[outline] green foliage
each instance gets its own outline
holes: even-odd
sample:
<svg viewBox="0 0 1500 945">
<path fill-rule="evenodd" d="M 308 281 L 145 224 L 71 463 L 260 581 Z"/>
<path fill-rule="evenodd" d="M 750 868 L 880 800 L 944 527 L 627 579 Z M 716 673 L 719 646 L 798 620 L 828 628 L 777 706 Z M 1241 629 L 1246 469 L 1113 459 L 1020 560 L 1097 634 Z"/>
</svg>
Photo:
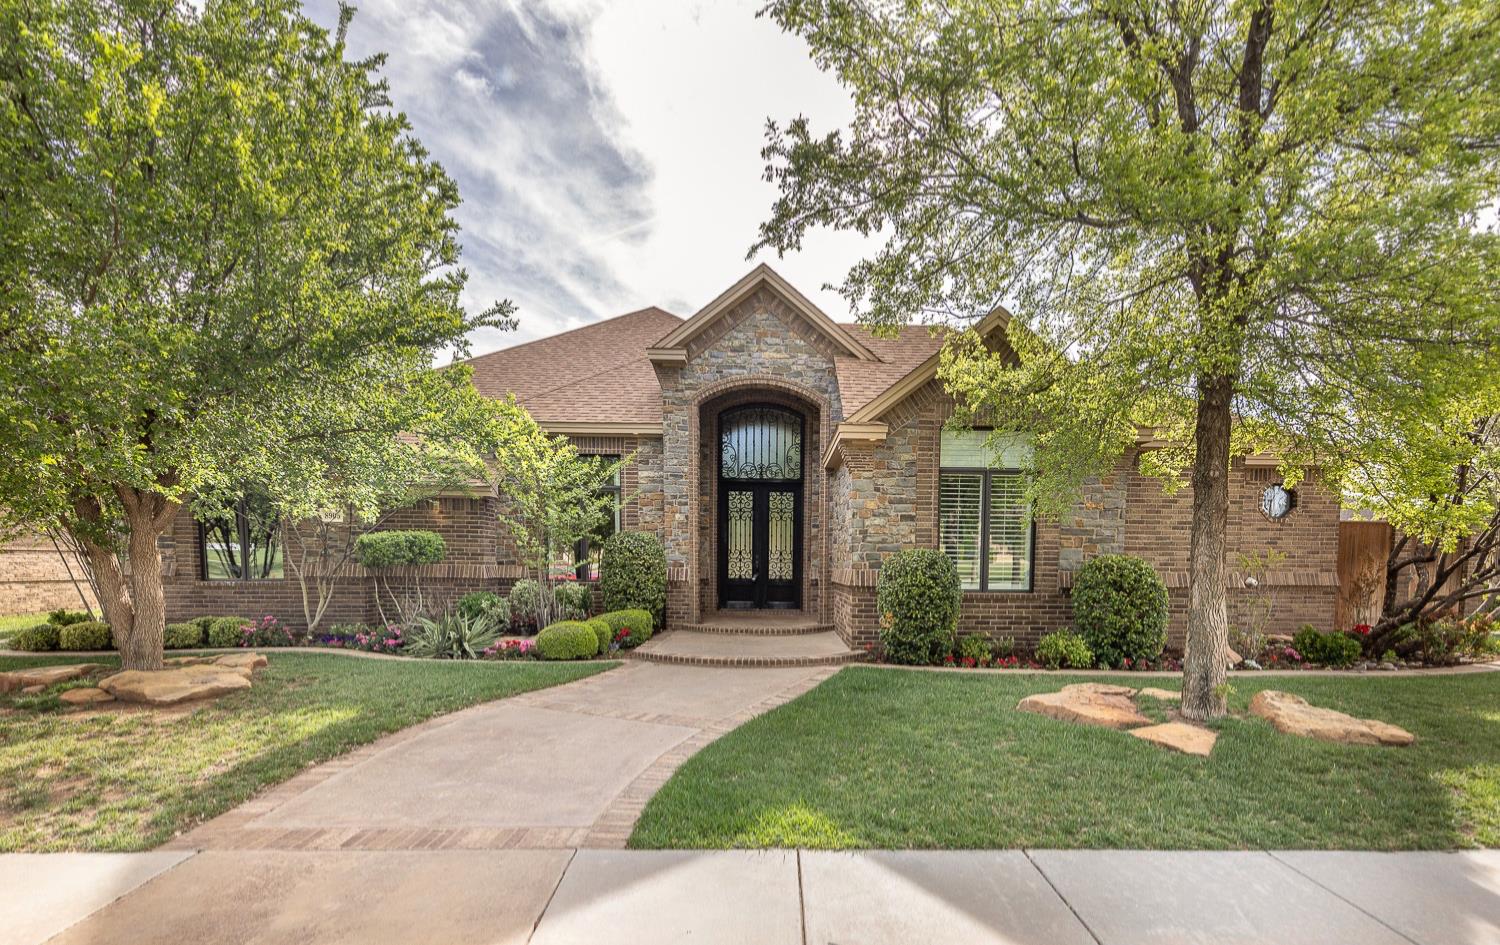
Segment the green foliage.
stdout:
<svg viewBox="0 0 1500 945">
<path fill-rule="evenodd" d="M 598 653 L 598 636 L 590 622 L 574 621 L 569 620 L 554 623 L 541 630 L 536 639 L 536 649 L 544 660 L 568 660 L 590 658 Z"/>
<path fill-rule="evenodd" d="M 244 638 L 244 628 L 255 623 L 245 618 L 234 616 L 215 617 L 211 622 L 205 635 L 208 646 L 219 648 L 240 646 Z"/>
<path fill-rule="evenodd" d="M 1345 667 L 1353 664 L 1361 656 L 1361 644 L 1351 636 L 1340 632 L 1322 632 L 1312 625 L 1304 625 L 1294 634 L 1292 646 L 1310 662 L 1333 667 Z"/>
<path fill-rule="evenodd" d="M 601 556 L 600 581 L 605 611 L 640 609 L 649 612 L 657 628 L 663 625 L 666 604 L 667 560 L 662 542 L 653 532 L 619 532 L 606 540 Z"/>
<path fill-rule="evenodd" d="M 992 642 L 992 651 L 995 658 L 1000 659 L 1006 659 L 1016 654 L 1016 644 L 1014 636 L 1009 634 L 995 637 Z"/>
<path fill-rule="evenodd" d="M 1148 562 L 1134 556 L 1106 554 L 1090 558 L 1077 574 L 1071 596 L 1075 625 L 1099 662 L 1111 668 L 1119 668 L 1125 660 L 1156 660 L 1166 644 L 1169 615 L 1169 600 L 1166 586 Z"/>
<path fill-rule="evenodd" d="M 536 580 L 522 579 L 515 582 L 508 595 L 508 602 L 512 618 L 517 621 L 534 627 L 540 618 L 542 594 L 540 585 Z"/>
<path fill-rule="evenodd" d="M 69 610 L 64 607 L 48 612 L 47 622 L 61 627 L 90 620 L 89 614 L 83 611 Z"/>
<path fill-rule="evenodd" d="M 195 648 L 203 645 L 206 631 L 198 621 L 187 622 L 167 624 L 164 633 L 164 645 L 166 649 L 182 649 Z"/>
<path fill-rule="evenodd" d="M 1491 634 L 1491 622 L 1482 616 L 1463 620 L 1446 617 L 1433 620 L 1418 621 L 1415 627 L 1415 638 L 1417 645 L 1417 655 L 1426 663 L 1433 665 L 1451 665 L 1457 663 L 1464 657 L 1477 657 L 1487 655 L 1492 647 Z"/>
<path fill-rule="evenodd" d="M 972 660 L 978 663 L 984 663 L 991 659 L 993 652 L 992 644 L 986 636 L 975 634 L 961 636 L 958 641 L 957 655 L 962 660 Z"/>
<path fill-rule="evenodd" d="M 441 562 L 446 554 L 446 547 L 443 537 L 435 532 L 424 530 L 387 530 L 364 533 L 357 538 L 355 544 L 355 558 L 363 567 L 374 568 L 435 564 Z"/>
<path fill-rule="evenodd" d="M 597 654 L 602 655 L 607 655 L 612 641 L 613 633 L 609 623 L 598 618 L 594 618 L 584 621 L 594 632 L 598 642 Z"/>
<path fill-rule="evenodd" d="M 629 630 L 629 636 L 621 645 L 627 649 L 636 647 L 650 639 L 653 634 L 653 615 L 644 609 L 627 609 L 607 612 L 596 618 L 606 623 L 611 630 L 611 639 L 622 629 Z"/>
<path fill-rule="evenodd" d="M 506 599 L 493 592 L 481 591 L 464 595 L 457 601 L 457 611 L 462 615 L 472 619 L 484 620 L 502 634 L 509 629 L 511 621 L 510 606 Z"/>
<path fill-rule="evenodd" d="M 60 629 L 56 624 L 44 623 L 18 631 L 10 637 L 9 645 L 12 649 L 30 652 L 40 652 L 58 650 L 60 642 Z"/>
<path fill-rule="evenodd" d="M 1049 633 L 1041 637 L 1036 648 L 1035 655 L 1037 662 L 1049 669 L 1069 668 L 1074 669 L 1086 669 L 1095 667 L 1095 657 L 1090 647 L 1083 637 L 1068 630 L 1064 629 Z"/>
<path fill-rule="evenodd" d="M 589 586 L 575 581 L 560 581 L 554 586 L 553 591 L 557 615 L 566 620 L 581 620 L 587 616 L 591 602 L 591 590 Z"/>
<path fill-rule="evenodd" d="M 418 618 L 416 626 L 409 631 L 403 651 L 406 655 L 434 659 L 470 660 L 478 658 L 500 635 L 498 629 L 485 617 L 469 617 L 459 613 L 451 613 L 436 619 Z"/>
<path fill-rule="evenodd" d="M 894 663 L 926 665 L 935 663 L 951 651 L 954 643 L 961 593 L 960 581 L 954 563 L 941 552 L 930 549 L 907 549 L 888 556 L 882 563 L 877 594 L 877 604 L 881 617 L 881 635 L 885 658 Z"/>
<path fill-rule="evenodd" d="M 60 627 L 58 649 L 72 651 L 107 650 L 112 648 L 113 644 L 109 624 L 97 621 L 81 621 Z"/>
</svg>

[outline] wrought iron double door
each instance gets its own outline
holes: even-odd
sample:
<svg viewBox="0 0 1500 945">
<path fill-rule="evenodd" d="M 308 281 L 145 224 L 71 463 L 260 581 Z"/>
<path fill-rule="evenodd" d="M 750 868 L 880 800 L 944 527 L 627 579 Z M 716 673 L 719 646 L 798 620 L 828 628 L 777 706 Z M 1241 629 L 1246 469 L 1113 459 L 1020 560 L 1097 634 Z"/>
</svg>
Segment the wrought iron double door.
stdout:
<svg viewBox="0 0 1500 945">
<path fill-rule="evenodd" d="M 802 484 L 721 481 L 719 500 L 719 604 L 725 608 L 799 608 L 802 561 Z"/>
</svg>

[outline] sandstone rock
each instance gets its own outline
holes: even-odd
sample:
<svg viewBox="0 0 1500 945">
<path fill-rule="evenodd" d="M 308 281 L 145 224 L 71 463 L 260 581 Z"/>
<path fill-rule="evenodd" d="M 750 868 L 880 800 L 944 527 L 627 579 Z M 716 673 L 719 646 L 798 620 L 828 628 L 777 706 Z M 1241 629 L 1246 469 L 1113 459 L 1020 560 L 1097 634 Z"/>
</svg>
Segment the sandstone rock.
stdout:
<svg viewBox="0 0 1500 945">
<path fill-rule="evenodd" d="M 1204 757 L 1209 756 L 1218 736 L 1213 730 L 1182 722 L 1170 722 L 1129 730 L 1131 735 L 1164 747 L 1184 753 Z"/>
<path fill-rule="evenodd" d="M 1267 719 L 1279 732 L 1347 744 L 1405 746 L 1415 741 L 1414 736 L 1405 730 L 1378 720 L 1359 719 L 1334 710 L 1313 706 L 1299 696 L 1281 691 L 1267 690 L 1255 694 L 1250 703 L 1250 714 Z"/>
<path fill-rule="evenodd" d="M 232 668 L 214 665 L 180 667 L 153 672 L 145 671 L 126 671 L 107 677 L 100 682 L 100 687 L 119 700 L 157 705 L 170 705 L 191 700 L 214 697 L 238 690 L 250 688 L 249 674 Z"/>
<path fill-rule="evenodd" d="M 22 687 L 21 692 L 28 695 L 38 694 L 44 691 L 47 687 L 41 684 L 36 684 Z"/>
<path fill-rule="evenodd" d="M 1139 690 L 1139 695 L 1153 698 L 1164 701 L 1180 701 L 1181 697 L 1181 693 L 1177 691 L 1172 691 L 1154 687 L 1147 687 Z"/>
<path fill-rule="evenodd" d="M 1227 657 L 1226 668 L 1232 669 L 1241 663 L 1243 659 L 1238 652 L 1231 647 L 1227 648 Z"/>
<path fill-rule="evenodd" d="M 225 654 L 212 660 L 214 665 L 226 667 L 235 670 L 248 678 L 256 669 L 262 668 L 268 665 L 268 659 L 259 653 L 251 652 Z"/>
<path fill-rule="evenodd" d="M 1293 641 L 1293 636 L 1288 634 L 1269 634 L 1265 636 L 1265 642 L 1269 645 L 1291 645 Z"/>
<path fill-rule="evenodd" d="M 178 667 L 207 664 L 214 661 L 214 657 L 208 656 L 182 656 L 164 659 L 164 665 L 171 667 Z"/>
<path fill-rule="evenodd" d="M 13 671 L 0 674 L 0 692 L 10 691 L 35 686 L 46 686 L 79 678 L 100 668 L 99 664 L 85 663 L 38 667 Z"/>
<path fill-rule="evenodd" d="M 75 705 L 86 705 L 114 701 L 114 696 L 100 688 L 75 688 L 60 693 L 59 698 L 64 702 Z"/>
<path fill-rule="evenodd" d="M 1060 692 L 1035 694 L 1022 699 L 1016 708 L 1021 711 L 1032 712 L 1061 720 L 1120 729 L 1149 725 L 1151 720 L 1142 714 L 1130 699 L 1134 691 L 1127 687 L 1093 683 L 1066 685 Z"/>
</svg>

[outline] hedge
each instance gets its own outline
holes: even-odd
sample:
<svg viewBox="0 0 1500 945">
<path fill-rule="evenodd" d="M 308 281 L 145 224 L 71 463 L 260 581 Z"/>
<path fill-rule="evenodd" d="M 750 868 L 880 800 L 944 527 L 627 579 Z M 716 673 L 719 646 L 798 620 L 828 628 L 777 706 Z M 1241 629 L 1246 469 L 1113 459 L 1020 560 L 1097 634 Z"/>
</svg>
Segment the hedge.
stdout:
<svg viewBox="0 0 1500 945">
<path fill-rule="evenodd" d="M 598 638 L 594 628 L 588 623 L 577 621 L 562 621 L 552 624 L 541 630 L 536 639 L 536 649 L 544 660 L 568 660 L 589 658 L 597 654 L 598 648 Z"/>
<path fill-rule="evenodd" d="M 57 650 L 59 646 L 60 627 L 49 622 L 18 631 L 11 637 L 9 644 L 12 649 L 29 652 L 39 652 Z"/>
<path fill-rule="evenodd" d="M 600 583 L 604 611 L 641 610 L 650 613 L 654 627 L 661 627 L 664 621 L 667 580 L 667 558 L 661 541 L 655 534 L 644 532 L 617 532 L 605 541 L 601 554 Z"/>
<path fill-rule="evenodd" d="M 608 612 L 597 618 L 608 626 L 611 640 L 622 629 L 629 629 L 630 635 L 622 644 L 623 648 L 633 648 L 649 640 L 653 634 L 651 614 L 643 609 L 628 609 Z"/>
<path fill-rule="evenodd" d="M 165 629 L 164 636 L 164 648 L 169 649 L 182 649 L 200 647 L 204 642 L 205 630 L 197 620 L 188 622 L 168 624 Z"/>
<path fill-rule="evenodd" d="M 104 650 L 112 648 L 113 642 L 109 624 L 98 621 L 83 621 L 65 625 L 60 628 L 58 648 L 62 650 L 75 651 Z"/>
<path fill-rule="evenodd" d="M 929 549 L 908 549 L 894 553 L 881 564 L 876 604 L 881 617 L 881 635 L 885 658 L 891 662 L 918 665 L 934 664 L 953 651 L 961 596 L 960 580 L 952 560 L 940 551 Z"/>
<path fill-rule="evenodd" d="M 608 654 L 610 645 L 612 641 L 613 633 L 608 623 L 598 618 L 594 618 L 584 621 L 594 632 L 598 642 L 597 653 L 601 655 Z"/>
<path fill-rule="evenodd" d="M 446 554 L 445 543 L 441 535 L 431 531 L 421 530 L 386 530 L 362 534 L 356 539 L 355 556 L 359 563 L 368 568 L 381 568 L 398 566 L 434 564 L 443 560 Z"/>
<path fill-rule="evenodd" d="M 1106 554 L 1089 559 L 1077 574 L 1071 595 L 1076 628 L 1090 647 L 1095 660 L 1111 668 L 1120 668 L 1125 661 L 1156 660 L 1166 645 L 1169 616 L 1169 601 L 1167 587 L 1149 563 L 1137 556 Z"/>
<path fill-rule="evenodd" d="M 209 647 L 239 647 L 243 641 L 243 627 L 254 622 L 245 618 L 233 616 L 226 616 L 213 619 L 209 626 L 206 636 Z"/>
</svg>

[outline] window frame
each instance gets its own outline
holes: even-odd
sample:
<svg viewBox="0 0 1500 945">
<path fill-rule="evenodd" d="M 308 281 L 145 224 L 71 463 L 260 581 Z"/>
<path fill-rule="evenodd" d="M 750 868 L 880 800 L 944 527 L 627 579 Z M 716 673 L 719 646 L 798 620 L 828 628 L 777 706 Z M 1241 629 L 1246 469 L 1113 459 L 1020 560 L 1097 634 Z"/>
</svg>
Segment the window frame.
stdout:
<svg viewBox="0 0 1500 945">
<path fill-rule="evenodd" d="M 273 540 L 266 546 L 275 550 L 279 573 L 262 576 L 249 574 L 248 567 L 252 558 L 250 551 L 253 545 L 249 515 L 246 508 L 246 499 L 242 497 L 234 503 L 235 543 L 242 573 L 239 577 L 215 577 L 210 575 L 208 549 L 209 523 L 195 519 L 198 542 L 199 581 L 220 584 L 226 583 L 278 581 L 286 580 L 285 550 L 282 539 L 280 523 L 276 524 Z"/>
<path fill-rule="evenodd" d="M 613 514 L 613 534 L 619 533 L 622 528 L 623 467 L 617 469 L 612 483 L 600 487 L 596 492 L 610 495 Z M 575 566 L 572 572 L 579 581 L 590 581 L 598 579 L 590 576 L 591 560 L 591 541 L 589 535 L 578 540 L 573 550 Z M 618 454 L 601 454 L 580 454 L 580 458 L 599 458 L 614 463 L 619 463 L 621 458 Z"/>
<path fill-rule="evenodd" d="M 998 467 L 943 466 L 939 464 L 938 492 L 939 540 L 941 544 L 942 521 L 941 498 L 943 477 L 947 475 L 977 475 L 981 478 L 979 584 L 977 588 L 961 588 L 962 593 L 1013 594 L 1029 594 L 1035 592 L 1036 546 L 1036 531 L 1034 518 L 1027 519 L 1027 560 L 1025 588 L 991 588 L 989 576 L 991 552 L 990 540 L 992 483 L 995 475 L 1019 476 L 1023 472 L 1020 468 Z"/>
</svg>

